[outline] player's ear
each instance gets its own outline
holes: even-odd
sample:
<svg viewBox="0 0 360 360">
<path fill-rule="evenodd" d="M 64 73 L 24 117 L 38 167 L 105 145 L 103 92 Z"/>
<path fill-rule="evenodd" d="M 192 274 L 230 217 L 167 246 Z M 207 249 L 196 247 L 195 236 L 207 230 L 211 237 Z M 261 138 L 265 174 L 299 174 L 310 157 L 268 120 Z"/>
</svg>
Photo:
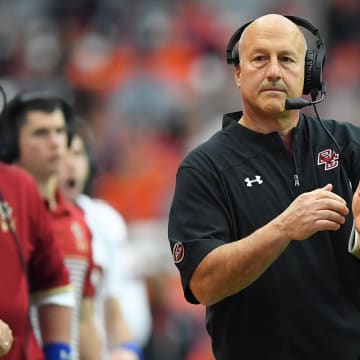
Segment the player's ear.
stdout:
<svg viewBox="0 0 360 360">
<path fill-rule="evenodd" d="M 234 79 L 237 87 L 240 88 L 240 82 L 241 66 L 239 65 L 237 65 L 234 72 Z"/>
</svg>

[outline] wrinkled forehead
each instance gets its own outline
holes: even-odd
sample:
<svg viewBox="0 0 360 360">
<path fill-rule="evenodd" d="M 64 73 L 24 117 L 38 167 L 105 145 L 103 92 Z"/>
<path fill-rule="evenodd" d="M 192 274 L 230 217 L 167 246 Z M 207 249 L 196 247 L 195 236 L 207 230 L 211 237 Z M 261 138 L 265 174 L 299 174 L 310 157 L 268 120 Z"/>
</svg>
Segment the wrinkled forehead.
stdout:
<svg viewBox="0 0 360 360">
<path fill-rule="evenodd" d="M 298 26 L 287 18 L 280 16 L 269 16 L 267 17 L 263 17 L 256 20 L 249 24 L 245 29 L 239 41 L 239 47 L 240 51 L 259 43 L 267 44 L 275 47 L 280 44 L 288 44 L 293 46 L 300 51 L 305 51 L 307 46 L 304 35 Z"/>
</svg>

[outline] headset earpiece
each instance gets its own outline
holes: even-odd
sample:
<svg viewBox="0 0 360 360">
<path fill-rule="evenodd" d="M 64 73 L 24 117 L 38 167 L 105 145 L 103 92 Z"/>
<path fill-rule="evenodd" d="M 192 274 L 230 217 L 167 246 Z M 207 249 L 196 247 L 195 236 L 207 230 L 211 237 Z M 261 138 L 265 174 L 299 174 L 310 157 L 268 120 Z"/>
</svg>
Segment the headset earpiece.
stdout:
<svg viewBox="0 0 360 360">
<path fill-rule="evenodd" d="M 322 90 L 324 84 L 322 78 L 323 72 L 323 68 L 325 61 L 325 46 L 324 41 L 321 36 L 318 29 L 308 21 L 300 17 L 283 15 L 296 24 L 308 30 L 317 38 L 316 45 L 316 50 L 306 50 L 304 69 L 304 81 L 303 94 L 316 94 Z M 239 28 L 231 37 L 227 46 L 226 53 L 227 63 L 236 66 L 239 64 L 239 51 L 235 48 L 245 28 L 254 21 L 250 21 Z"/>
<path fill-rule="evenodd" d="M 307 50 L 306 53 L 305 60 L 304 81 L 303 94 L 308 94 L 310 93 L 312 89 L 313 75 L 314 52 L 313 50 Z"/>
<path fill-rule="evenodd" d="M 239 57 L 239 50 L 237 49 L 235 50 L 233 50 L 231 56 L 231 63 L 235 66 L 239 65 L 240 60 Z"/>
<path fill-rule="evenodd" d="M 252 21 L 250 21 L 239 28 L 231 37 L 228 43 L 226 52 L 227 62 L 228 64 L 232 64 L 236 67 L 238 65 L 240 61 L 239 56 L 239 50 L 234 48 L 235 47 L 239 40 L 241 36 L 241 35 L 245 29 Z"/>
</svg>

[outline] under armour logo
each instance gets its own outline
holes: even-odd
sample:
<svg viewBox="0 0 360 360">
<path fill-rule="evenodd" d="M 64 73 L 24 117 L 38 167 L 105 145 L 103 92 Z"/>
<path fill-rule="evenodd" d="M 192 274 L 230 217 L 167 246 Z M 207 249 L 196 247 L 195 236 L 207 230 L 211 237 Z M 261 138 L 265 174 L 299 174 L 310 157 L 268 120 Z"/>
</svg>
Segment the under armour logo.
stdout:
<svg viewBox="0 0 360 360">
<path fill-rule="evenodd" d="M 263 183 L 263 179 L 262 181 L 261 176 L 257 175 L 256 174 L 255 179 L 252 179 L 252 180 L 248 177 L 243 180 L 246 182 L 246 186 L 248 187 L 252 187 L 253 186 L 252 184 L 256 182 L 256 183 L 261 184 Z"/>
<path fill-rule="evenodd" d="M 339 154 L 335 153 L 333 150 L 329 149 L 323 151 L 318 154 L 317 164 L 320 165 L 324 164 L 326 166 L 324 167 L 325 171 L 326 171 L 337 167 L 338 165 Z"/>
</svg>

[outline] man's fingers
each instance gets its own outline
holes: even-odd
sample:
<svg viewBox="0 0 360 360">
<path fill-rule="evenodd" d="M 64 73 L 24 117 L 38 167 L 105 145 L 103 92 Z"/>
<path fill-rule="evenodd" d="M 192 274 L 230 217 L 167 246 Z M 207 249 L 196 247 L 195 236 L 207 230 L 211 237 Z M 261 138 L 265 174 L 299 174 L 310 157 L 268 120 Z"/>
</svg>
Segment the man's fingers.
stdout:
<svg viewBox="0 0 360 360">
<path fill-rule="evenodd" d="M 6 323 L 1 320 L 0 321 L 0 330 L 1 328 L 0 335 L 0 356 L 3 356 L 7 354 L 11 348 L 13 341 L 13 337 L 12 332 L 10 328 Z"/>
</svg>

